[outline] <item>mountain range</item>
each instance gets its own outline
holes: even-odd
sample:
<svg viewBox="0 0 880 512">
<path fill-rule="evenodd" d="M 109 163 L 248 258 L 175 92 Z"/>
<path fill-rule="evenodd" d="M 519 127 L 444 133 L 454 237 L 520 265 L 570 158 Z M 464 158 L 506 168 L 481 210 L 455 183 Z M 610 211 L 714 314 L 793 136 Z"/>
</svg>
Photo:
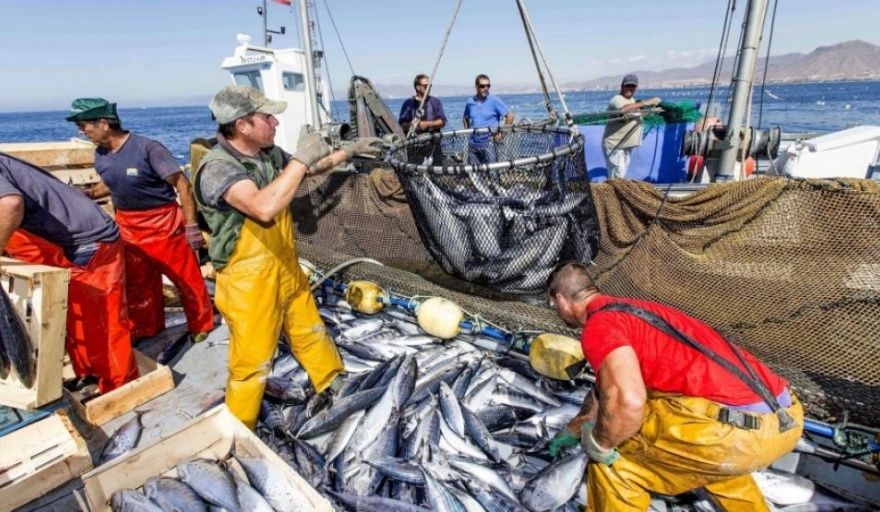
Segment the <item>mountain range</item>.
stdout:
<svg viewBox="0 0 880 512">
<path fill-rule="evenodd" d="M 854 40 L 833 45 L 818 47 L 808 53 L 789 53 L 770 57 L 767 82 L 805 82 L 855 80 L 880 80 L 880 46 L 860 40 Z M 668 69 L 660 71 L 637 70 L 641 88 L 668 88 L 710 85 L 715 67 L 715 59 L 693 67 Z M 612 75 L 581 81 L 574 81 L 561 84 L 562 89 L 568 91 L 599 90 L 613 90 L 619 87 L 621 75 Z M 468 95 L 473 93 L 473 87 L 468 85 L 451 85 L 437 84 L 432 89 L 432 94 L 438 96 Z M 412 85 L 390 84 L 375 84 L 380 94 L 386 97 L 405 97 L 412 94 Z M 536 85 L 513 85 L 501 83 L 492 88 L 495 93 L 521 93 L 540 92 Z M 723 59 L 719 80 L 721 84 L 729 84 L 734 62 L 733 56 Z M 762 57 L 757 60 L 756 82 L 762 80 L 766 59 Z"/>
</svg>

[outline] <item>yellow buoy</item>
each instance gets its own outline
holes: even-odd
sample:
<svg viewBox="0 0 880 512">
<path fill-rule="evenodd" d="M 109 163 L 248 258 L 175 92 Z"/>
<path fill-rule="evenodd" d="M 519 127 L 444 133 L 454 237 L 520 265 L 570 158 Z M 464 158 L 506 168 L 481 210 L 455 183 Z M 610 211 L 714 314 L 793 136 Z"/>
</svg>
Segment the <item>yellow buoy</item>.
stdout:
<svg viewBox="0 0 880 512">
<path fill-rule="evenodd" d="M 345 299 L 356 311 L 366 314 L 373 314 L 383 310 L 384 304 L 381 300 L 385 295 L 385 291 L 377 284 L 370 281 L 360 280 L 350 282 L 347 287 L 345 294 Z"/>
<path fill-rule="evenodd" d="M 455 303 L 444 298 L 438 297 L 433 297 L 424 301 L 417 307 L 416 314 L 419 326 L 427 333 L 442 339 L 447 339 L 454 338 L 460 331 L 460 323 L 464 316 L 462 309 Z"/>
<path fill-rule="evenodd" d="M 534 370 L 542 375 L 559 380 L 570 380 L 579 374 L 583 368 L 585 363 L 580 342 L 570 337 L 548 333 L 543 333 L 533 339 L 529 353 L 530 364 Z"/>
</svg>

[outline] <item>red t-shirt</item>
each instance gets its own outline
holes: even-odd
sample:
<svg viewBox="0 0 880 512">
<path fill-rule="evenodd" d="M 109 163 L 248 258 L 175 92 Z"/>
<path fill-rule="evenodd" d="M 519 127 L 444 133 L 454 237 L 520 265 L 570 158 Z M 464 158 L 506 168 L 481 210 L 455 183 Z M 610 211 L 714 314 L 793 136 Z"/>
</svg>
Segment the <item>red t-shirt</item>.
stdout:
<svg viewBox="0 0 880 512">
<path fill-rule="evenodd" d="M 719 333 L 707 325 L 671 307 L 654 302 L 601 295 L 587 305 L 588 316 L 584 326 L 581 344 L 586 359 L 597 373 L 606 356 L 616 348 L 628 345 L 633 348 L 638 359 L 643 379 L 648 390 L 699 397 L 729 405 L 745 405 L 760 402 L 761 398 L 737 377 L 696 350 L 669 336 L 643 320 L 624 312 L 608 311 L 592 314 L 609 303 L 624 302 L 656 314 L 680 332 L 701 343 L 748 374 Z M 745 359 L 776 396 L 785 389 L 787 382 L 745 350 L 740 349 Z"/>
</svg>

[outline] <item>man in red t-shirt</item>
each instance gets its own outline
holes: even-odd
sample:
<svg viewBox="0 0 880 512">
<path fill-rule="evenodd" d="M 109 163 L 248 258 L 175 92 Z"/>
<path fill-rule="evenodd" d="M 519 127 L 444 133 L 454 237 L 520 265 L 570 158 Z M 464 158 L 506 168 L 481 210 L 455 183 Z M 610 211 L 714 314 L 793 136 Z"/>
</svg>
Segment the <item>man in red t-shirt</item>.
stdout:
<svg viewBox="0 0 880 512">
<path fill-rule="evenodd" d="M 551 277 L 548 293 L 555 311 L 571 327 L 583 326 L 582 347 L 585 357 L 597 374 L 596 386 L 587 397 L 579 415 L 551 441 L 550 450 L 554 456 L 579 442 L 591 459 L 587 472 L 588 505 L 591 510 L 648 510 L 651 492 L 672 496 L 704 487 L 724 510 L 768 510 L 764 498 L 749 473 L 765 467 L 794 448 L 802 432 L 803 411 L 795 396 L 787 389 L 787 382 L 750 354 L 730 344 L 713 328 L 671 307 L 654 302 L 618 298 L 601 294 L 583 264 L 569 263 L 558 268 Z"/>
</svg>

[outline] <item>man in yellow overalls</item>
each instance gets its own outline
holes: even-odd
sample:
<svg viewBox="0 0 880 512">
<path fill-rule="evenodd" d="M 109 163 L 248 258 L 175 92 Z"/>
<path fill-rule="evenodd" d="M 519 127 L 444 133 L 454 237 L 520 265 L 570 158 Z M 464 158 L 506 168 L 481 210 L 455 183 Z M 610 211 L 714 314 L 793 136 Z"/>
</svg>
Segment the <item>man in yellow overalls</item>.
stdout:
<svg viewBox="0 0 880 512">
<path fill-rule="evenodd" d="M 286 102 L 269 100 L 257 88 L 235 85 L 223 88 L 211 99 L 210 108 L 218 125 L 217 144 L 201 161 L 194 178 L 196 200 L 212 232 L 210 254 L 217 273 L 215 304 L 229 325 L 230 337 L 226 402 L 232 413 L 251 429 L 255 427 L 269 369 L 282 329 L 296 358 L 308 373 L 313 386 L 318 393 L 338 388 L 344 368 L 342 360 L 320 317 L 306 277 L 299 266 L 292 218 L 289 205 L 303 179 L 309 174 L 337 166 L 355 155 L 377 156 L 381 150 L 381 140 L 367 137 L 333 153 L 319 133 L 311 133 L 301 138 L 294 155 L 289 155 L 273 143 L 278 120 L 273 116 L 286 110 Z"/>
</svg>

